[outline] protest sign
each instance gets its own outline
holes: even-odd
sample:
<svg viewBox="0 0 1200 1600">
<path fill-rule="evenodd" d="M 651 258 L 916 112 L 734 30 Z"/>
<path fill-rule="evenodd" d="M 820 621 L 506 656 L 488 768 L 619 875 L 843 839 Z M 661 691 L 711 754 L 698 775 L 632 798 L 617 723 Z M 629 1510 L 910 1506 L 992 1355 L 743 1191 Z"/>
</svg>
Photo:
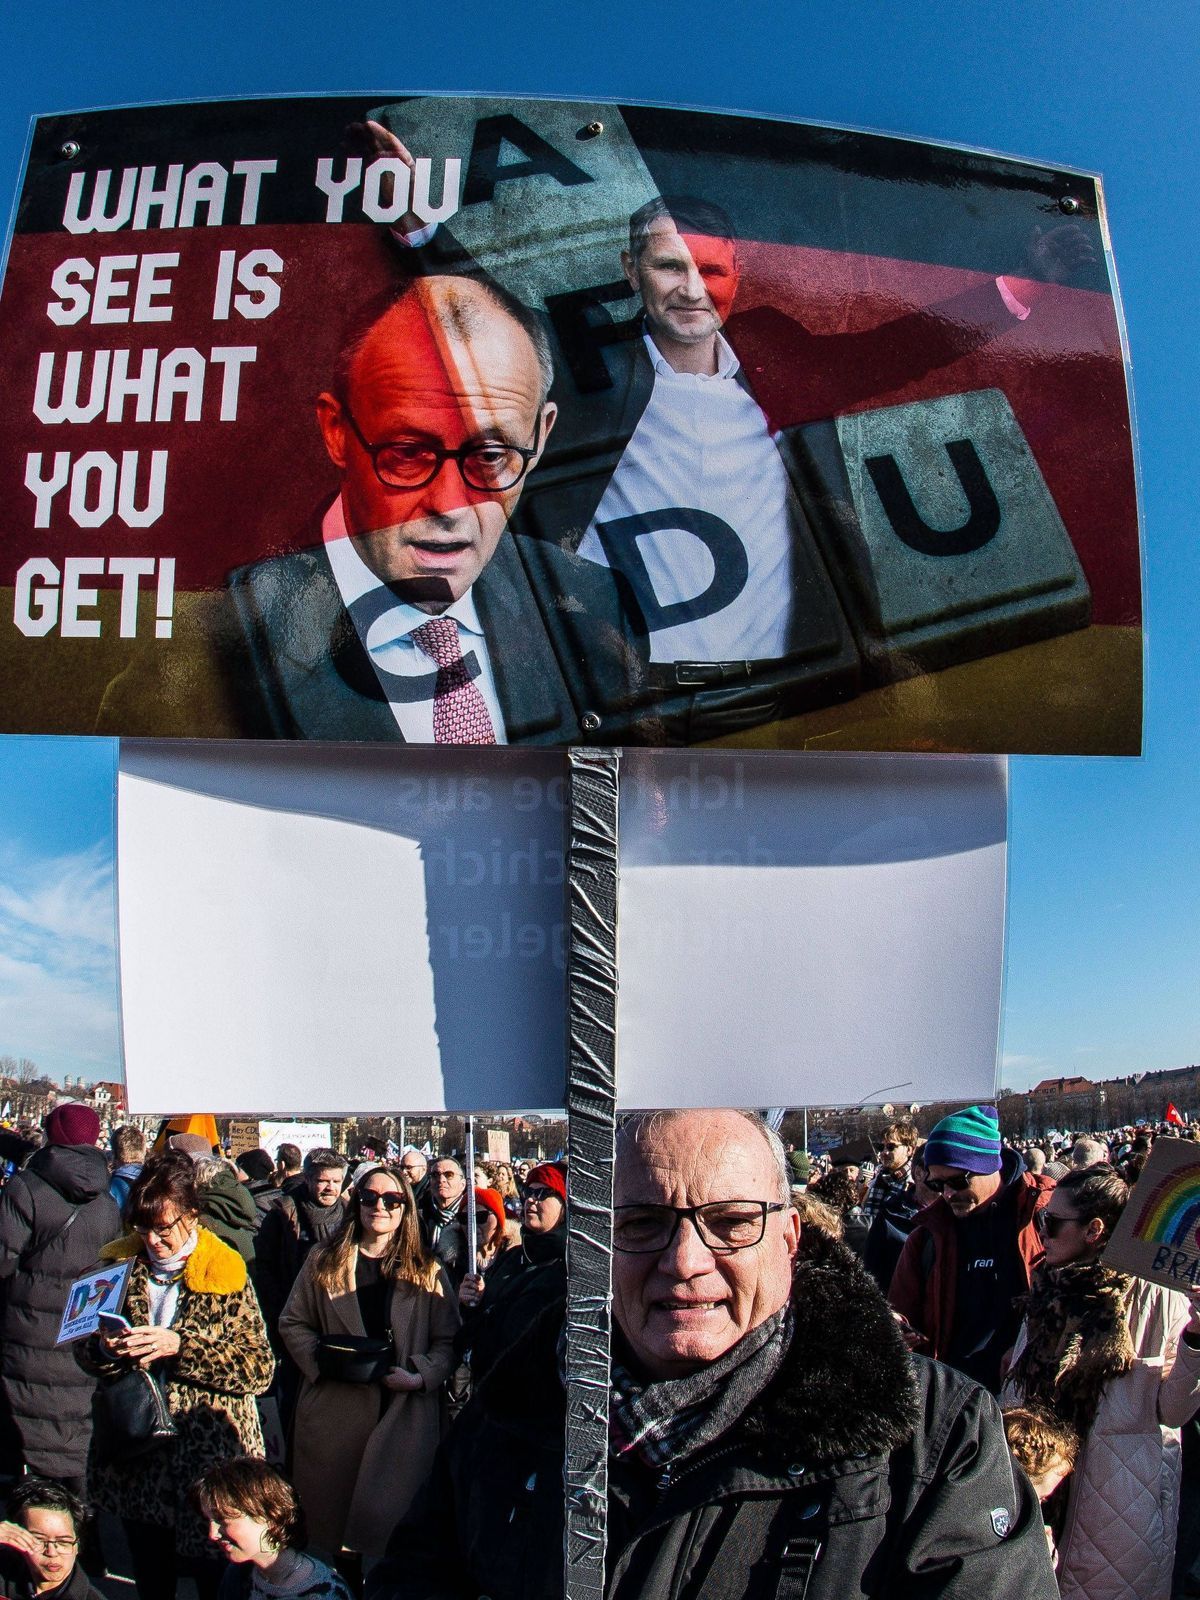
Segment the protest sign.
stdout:
<svg viewBox="0 0 1200 1600">
<path fill-rule="evenodd" d="M 0 476 L 7 509 L 0 575 L 0 729 L 13 732 L 570 745 L 741 743 L 774 747 L 1132 753 L 1140 748 L 1142 651 L 1138 514 L 1120 322 L 1098 180 L 1088 174 L 953 148 L 791 122 L 625 105 L 510 99 L 334 97 L 129 108 L 37 120 L 0 305 L 6 407 L 0 415 Z"/>
<path fill-rule="evenodd" d="M 487 1134 L 487 1159 L 506 1162 L 511 1161 L 510 1135 L 507 1130 L 499 1129 L 488 1129 Z"/>
<path fill-rule="evenodd" d="M 260 1122 L 256 1119 L 243 1119 L 231 1119 L 229 1126 L 229 1154 L 235 1161 L 241 1154 L 261 1147 L 260 1132 Z"/>
<path fill-rule="evenodd" d="M 329 1149 L 331 1142 L 331 1131 L 329 1122 L 275 1121 L 259 1121 L 259 1146 L 274 1155 L 281 1143 L 293 1143 L 303 1156 L 316 1149 Z"/>
<path fill-rule="evenodd" d="M 98 1331 L 100 1313 L 120 1314 L 134 1261 L 126 1260 L 107 1264 L 75 1280 L 71 1285 L 55 1344 L 62 1344 L 86 1337 Z"/>
<path fill-rule="evenodd" d="M 564 1097 L 565 940 L 563 896 L 565 773 L 554 754 L 512 750 L 496 758 L 449 751 L 211 743 L 174 745 L 121 741 L 116 833 L 122 1030 L 127 1093 L 136 1111 L 187 1102 L 242 1115 L 256 1106 L 287 1117 L 356 1112 L 538 1109 L 562 1106 Z M 329 1144 L 329 1128 L 288 1124 L 280 1141 Z"/>
<path fill-rule="evenodd" d="M 1158 1137 L 1104 1252 L 1105 1265 L 1117 1271 L 1132 1273 L 1166 1287 L 1186 1292 L 1200 1281 L 1200 1145 L 1191 1140 Z"/>
<path fill-rule="evenodd" d="M 636 752 L 622 760 L 619 912 L 621 957 L 617 1012 L 621 1048 L 617 1098 L 621 1107 L 721 1106 L 733 1095 L 748 1105 L 991 1099 L 995 1088 L 1004 940 L 1007 786 L 1003 759 L 883 756 Z"/>
</svg>

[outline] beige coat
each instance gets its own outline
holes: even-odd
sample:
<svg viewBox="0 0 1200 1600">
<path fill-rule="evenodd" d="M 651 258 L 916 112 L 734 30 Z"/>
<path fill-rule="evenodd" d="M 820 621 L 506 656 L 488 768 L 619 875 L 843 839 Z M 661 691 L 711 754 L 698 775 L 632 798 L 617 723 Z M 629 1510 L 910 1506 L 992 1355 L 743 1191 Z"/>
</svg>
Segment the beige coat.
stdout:
<svg viewBox="0 0 1200 1600">
<path fill-rule="evenodd" d="M 345 1286 L 332 1294 L 313 1281 L 314 1256 L 308 1257 L 280 1316 L 279 1333 L 304 1379 L 297 1406 L 293 1436 L 293 1479 L 307 1514 L 312 1543 L 333 1554 L 344 1546 L 367 1555 L 382 1555 L 393 1527 L 428 1476 L 443 1427 L 442 1385 L 454 1367 L 453 1340 L 460 1322 L 456 1300 L 444 1273 L 431 1290 L 397 1282 L 391 1295 L 390 1318 L 396 1353 L 395 1364 L 421 1373 L 426 1388 L 412 1392 L 389 1392 L 380 1384 L 350 1384 L 319 1377 L 316 1353 L 321 1334 L 366 1334 L 353 1287 L 357 1253 L 353 1253 Z"/>
<path fill-rule="evenodd" d="M 1181 1460 L 1179 1428 L 1200 1408 L 1200 1351 L 1181 1342 L 1188 1315 L 1186 1296 L 1134 1278 L 1126 1314 L 1136 1358 L 1132 1371 L 1107 1382 L 1071 1480 L 1066 1518 L 1059 1546 L 1059 1584 L 1063 1600 L 1169 1600 L 1179 1511 Z M 1018 1403 L 1020 1393 L 1010 1384 L 1001 1393 L 1002 1405 Z M 1025 1345 L 1023 1326 L 1013 1353 L 1018 1357 Z"/>
</svg>

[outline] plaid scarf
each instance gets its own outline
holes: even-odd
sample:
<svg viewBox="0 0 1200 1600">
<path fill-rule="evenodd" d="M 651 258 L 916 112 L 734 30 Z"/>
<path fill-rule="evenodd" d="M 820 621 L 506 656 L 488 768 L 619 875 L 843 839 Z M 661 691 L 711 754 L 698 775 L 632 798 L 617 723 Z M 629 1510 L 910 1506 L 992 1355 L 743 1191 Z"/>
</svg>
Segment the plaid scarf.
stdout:
<svg viewBox="0 0 1200 1600">
<path fill-rule="evenodd" d="M 897 1172 L 882 1169 L 875 1177 L 863 1205 L 863 1209 L 868 1222 L 873 1222 L 880 1211 L 887 1209 L 889 1216 L 903 1222 L 915 1215 L 917 1208 L 914 1195 L 907 1195 L 911 1179 L 911 1161 Z"/>
<path fill-rule="evenodd" d="M 694 1374 L 675 1379 L 641 1382 L 613 1356 L 609 1432 L 610 1454 L 620 1457 L 635 1453 L 647 1466 L 658 1467 L 687 1458 L 726 1433 L 777 1374 L 791 1341 L 793 1327 L 790 1305 L 745 1335 L 732 1349 Z"/>
</svg>

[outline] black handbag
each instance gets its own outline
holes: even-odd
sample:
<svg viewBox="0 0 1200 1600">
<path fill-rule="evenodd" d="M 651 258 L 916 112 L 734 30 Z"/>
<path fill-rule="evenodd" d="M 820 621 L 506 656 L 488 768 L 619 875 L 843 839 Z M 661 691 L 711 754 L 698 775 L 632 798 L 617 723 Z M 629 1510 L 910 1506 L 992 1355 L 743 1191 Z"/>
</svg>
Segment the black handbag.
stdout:
<svg viewBox="0 0 1200 1600">
<path fill-rule="evenodd" d="M 101 1385 L 97 1391 L 97 1414 L 94 1435 L 95 1446 L 99 1459 L 104 1463 L 128 1461 L 168 1444 L 178 1437 L 178 1429 L 170 1413 L 165 1392 L 159 1380 L 145 1368 L 135 1368 Z"/>
<path fill-rule="evenodd" d="M 344 1334 L 328 1335 L 319 1336 L 316 1354 L 318 1370 L 321 1377 L 344 1383 L 367 1384 L 378 1382 L 394 1363 L 394 1345 L 391 1336 L 381 1337 Z"/>
</svg>

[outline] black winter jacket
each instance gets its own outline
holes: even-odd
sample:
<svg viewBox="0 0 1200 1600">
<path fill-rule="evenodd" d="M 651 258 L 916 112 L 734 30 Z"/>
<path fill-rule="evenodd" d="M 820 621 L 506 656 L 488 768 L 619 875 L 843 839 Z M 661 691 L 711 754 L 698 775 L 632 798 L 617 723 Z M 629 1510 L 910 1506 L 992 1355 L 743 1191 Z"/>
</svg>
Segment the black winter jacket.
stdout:
<svg viewBox="0 0 1200 1600">
<path fill-rule="evenodd" d="M 809 1229 L 794 1281 L 796 1330 L 781 1371 L 727 1435 L 672 1471 L 610 1462 L 607 1600 L 976 1600 L 1057 1600 L 1037 1498 L 1010 1460 L 996 1403 L 982 1389 L 943 1366 L 908 1355 L 877 1289 L 848 1250 Z M 368 1579 L 367 1600 L 562 1600 L 562 1394 L 555 1357 L 558 1323 L 549 1313 L 493 1368 L 443 1445 L 429 1490 L 393 1535 L 387 1558 Z"/>
<path fill-rule="evenodd" d="M 23 1557 L 11 1547 L 2 1547 L 0 1551 L 0 1600 L 105 1600 L 104 1596 L 92 1586 L 87 1574 L 77 1560 L 67 1579 L 53 1589 L 36 1594 L 30 1570 Z"/>
<path fill-rule="evenodd" d="M 456 1353 L 470 1361 L 473 1384 L 482 1382 L 500 1357 L 522 1337 L 547 1307 L 554 1307 L 560 1319 L 566 1288 L 566 1258 L 567 1230 L 565 1224 L 547 1234 L 524 1234 L 521 1246 L 505 1250 L 486 1275 L 482 1303 L 464 1312 L 462 1328 L 456 1339 Z"/>
<path fill-rule="evenodd" d="M 83 1477 L 91 1428 L 91 1398 L 96 1381 L 79 1369 L 71 1346 L 54 1346 L 71 1282 L 95 1265 L 100 1247 L 122 1232 L 119 1209 L 108 1191 L 110 1173 L 104 1157 L 95 1147 L 81 1146 L 46 1146 L 32 1154 L 25 1168 L 10 1179 L 0 1196 L 0 1279 L 5 1280 L 0 1336 L 0 1371 L 27 1465 L 33 1472 L 57 1478 Z"/>
</svg>

